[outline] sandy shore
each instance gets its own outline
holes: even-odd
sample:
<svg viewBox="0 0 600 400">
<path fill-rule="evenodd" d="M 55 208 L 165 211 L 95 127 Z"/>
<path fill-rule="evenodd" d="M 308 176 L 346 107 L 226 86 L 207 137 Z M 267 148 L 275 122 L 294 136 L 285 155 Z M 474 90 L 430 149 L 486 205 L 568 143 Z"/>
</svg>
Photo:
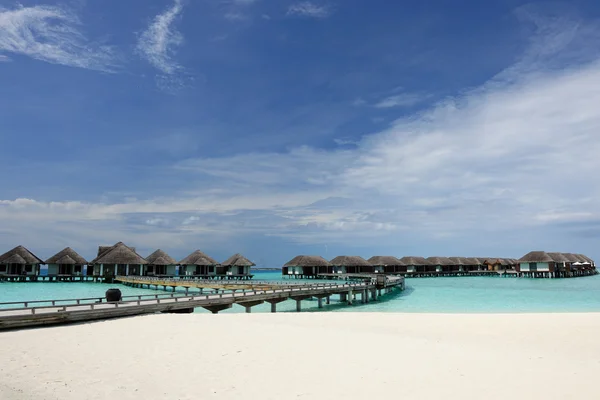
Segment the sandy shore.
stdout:
<svg viewBox="0 0 600 400">
<path fill-rule="evenodd" d="M 600 314 L 440 315 L 428 314 L 312 313 L 283 314 L 157 315 L 80 325 L 0 333 L 0 399 L 277 399 L 370 399 L 374 398 L 431 399 L 597 399 L 600 392 L 597 381 L 600 374 Z"/>
</svg>

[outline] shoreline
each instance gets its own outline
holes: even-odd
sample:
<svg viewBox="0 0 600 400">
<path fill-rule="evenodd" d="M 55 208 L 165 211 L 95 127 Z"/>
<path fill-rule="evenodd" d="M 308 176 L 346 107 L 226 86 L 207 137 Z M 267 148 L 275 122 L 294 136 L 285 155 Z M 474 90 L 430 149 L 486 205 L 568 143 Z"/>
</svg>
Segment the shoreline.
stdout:
<svg viewBox="0 0 600 400">
<path fill-rule="evenodd" d="M 222 314 L 154 315 L 76 325 L 0 333 L 0 350 L 5 357 L 0 395 L 4 399 L 101 399 L 108 398 L 133 399 L 146 398 L 179 399 L 207 398 L 236 399 L 242 398 L 283 399 L 303 397 L 314 399 L 358 399 L 395 396 L 418 399 L 534 399 L 593 398 L 597 392 L 595 381 L 600 371 L 599 353 L 600 313 L 507 313 L 487 314 L 381 313 L 340 313 Z"/>
</svg>

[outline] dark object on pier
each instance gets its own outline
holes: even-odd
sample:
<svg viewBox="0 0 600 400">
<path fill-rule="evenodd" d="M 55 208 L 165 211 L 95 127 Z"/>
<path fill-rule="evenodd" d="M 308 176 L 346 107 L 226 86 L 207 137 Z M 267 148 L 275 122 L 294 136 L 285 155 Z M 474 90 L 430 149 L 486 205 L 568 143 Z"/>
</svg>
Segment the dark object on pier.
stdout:
<svg viewBox="0 0 600 400">
<path fill-rule="evenodd" d="M 121 301 L 122 297 L 122 293 L 121 293 L 120 289 L 114 288 L 112 288 L 107 290 L 105 294 L 107 302 L 114 302 Z"/>
</svg>

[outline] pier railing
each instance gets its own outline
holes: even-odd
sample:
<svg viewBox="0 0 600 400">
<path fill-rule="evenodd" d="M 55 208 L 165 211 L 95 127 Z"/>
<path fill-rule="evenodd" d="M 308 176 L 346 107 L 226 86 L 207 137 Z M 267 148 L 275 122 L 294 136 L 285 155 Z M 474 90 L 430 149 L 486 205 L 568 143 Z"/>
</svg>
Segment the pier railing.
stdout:
<svg viewBox="0 0 600 400">
<path fill-rule="evenodd" d="M 42 312 L 81 311 L 88 310 L 147 305 L 184 302 L 217 299 L 224 299 L 228 298 L 235 299 L 261 295 L 281 293 L 300 294 L 307 292 L 312 292 L 320 290 L 334 289 L 365 289 L 369 286 L 367 284 L 314 284 L 291 288 L 256 290 L 246 290 L 238 292 L 185 296 L 174 296 L 173 293 L 162 295 L 145 295 L 123 296 L 123 300 L 116 302 L 108 302 L 103 298 L 96 297 L 92 298 L 55 300 L 38 300 L 19 302 L 10 302 L 0 303 L 0 306 L 7 305 L 11 305 L 24 304 L 24 307 L 9 308 L 0 308 L 0 317 L 18 312 L 19 314 L 28 313 L 33 315 Z M 35 304 L 50 303 L 53 305 L 28 307 L 31 304 Z M 56 305 L 61 302 L 71 302 L 71 304 L 64 304 Z M 86 303 L 95 299 L 98 303 Z M 146 300 L 145 297 L 151 297 Z"/>
</svg>

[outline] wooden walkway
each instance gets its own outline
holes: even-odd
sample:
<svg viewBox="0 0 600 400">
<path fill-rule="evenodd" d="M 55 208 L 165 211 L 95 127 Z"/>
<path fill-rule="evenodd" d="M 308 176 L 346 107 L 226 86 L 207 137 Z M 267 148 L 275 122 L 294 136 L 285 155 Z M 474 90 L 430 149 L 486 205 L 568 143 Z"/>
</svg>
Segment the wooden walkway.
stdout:
<svg viewBox="0 0 600 400">
<path fill-rule="evenodd" d="M 266 302 L 271 304 L 271 312 L 276 312 L 276 304 L 288 300 L 296 300 L 296 310 L 301 312 L 301 301 L 311 298 L 317 298 L 319 308 L 323 308 L 323 303 L 330 304 L 331 296 L 338 295 L 341 302 L 353 304 L 358 295 L 362 303 L 367 303 L 372 300 L 377 300 L 380 295 L 395 289 L 404 289 L 404 282 L 402 278 L 391 277 L 383 282 L 335 284 L 309 284 L 287 285 L 260 290 L 248 290 L 242 289 L 225 293 L 221 293 L 184 296 L 167 295 L 133 296 L 123 297 L 121 302 L 109 302 L 96 298 L 43 301 L 48 305 L 40 305 L 42 301 L 30 301 L 6 303 L 0 303 L 0 329 L 22 328 L 65 323 L 79 322 L 164 312 L 171 313 L 191 313 L 195 307 L 202 307 L 214 313 L 230 308 L 236 303 L 242 306 L 250 313 L 253 306 Z"/>
</svg>

